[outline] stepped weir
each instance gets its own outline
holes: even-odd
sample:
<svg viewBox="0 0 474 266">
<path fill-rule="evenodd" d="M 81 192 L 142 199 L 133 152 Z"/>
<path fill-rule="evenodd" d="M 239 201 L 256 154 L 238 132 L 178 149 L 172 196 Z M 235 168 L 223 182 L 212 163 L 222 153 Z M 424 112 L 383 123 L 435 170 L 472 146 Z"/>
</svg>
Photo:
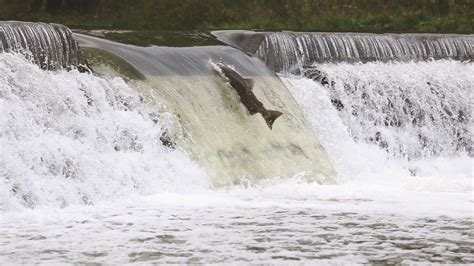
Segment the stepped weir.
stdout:
<svg viewBox="0 0 474 266">
<path fill-rule="evenodd" d="M 474 59 L 474 35 L 444 34 L 383 34 L 361 33 L 318 33 L 272 32 L 234 31 L 217 31 L 213 33 L 218 39 L 247 53 L 259 57 L 270 67 L 277 72 L 290 71 L 316 63 L 339 62 L 398 61 L 402 62 L 447 59 L 451 59 L 463 61 Z"/>
<path fill-rule="evenodd" d="M 77 41 L 73 38 L 73 34 L 71 30 L 63 25 L 55 24 L 38 23 L 11 21 L 6 22 L 0 22 L 0 52 L 16 52 L 24 54 L 34 62 L 39 65 L 44 69 L 50 70 L 67 68 L 71 66 L 85 65 Z"/>
</svg>

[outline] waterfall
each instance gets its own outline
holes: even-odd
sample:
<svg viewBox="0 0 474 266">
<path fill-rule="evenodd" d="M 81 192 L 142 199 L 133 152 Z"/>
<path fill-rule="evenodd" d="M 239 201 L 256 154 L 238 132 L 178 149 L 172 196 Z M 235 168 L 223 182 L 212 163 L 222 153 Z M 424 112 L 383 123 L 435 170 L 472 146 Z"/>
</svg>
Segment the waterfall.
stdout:
<svg viewBox="0 0 474 266">
<path fill-rule="evenodd" d="M 324 86 L 330 96 L 332 104 L 346 126 L 349 133 L 356 142 L 373 143 L 394 158 L 405 158 L 409 160 L 430 157 L 468 155 L 473 157 L 472 140 L 472 107 L 473 75 L 474 39 L 473 35 L 438 34 L 382 34 L 360 33 L 316 33 L 229 31 L 212 32 L 218 39 L 263 60 L 266 64 L 286 77 L 291 73 L 311 79 Z"/>
<path fill-rule="evenodd" d="M 0 103 L 0 263 L 5 264 L 209 264 L 244 263 L 357 264 L 473 263 L 473 121 L 474 64 L 472 60 L 472 35 L 459 35 L 290 33 L 220 32 L 219 38 L 243 50 L 227 46 L 177 47 L 140 47 L 75 33 L 60 25 L 11 22 L 0 22 Z M 283 113 L 270 129 L 265 120 L 266 109 Z M 87 58 L 87 74 L 79 68 Z"/>
<path fill-rule="evenodd" d="M 451 156 L 463 153 L 473 155 L 472 142 L 472 95 L 474 80 L 474 64 L 447 60 L 430 62 L 389 63 L 375 62 L 363 64 L 333 63 L 319 65 L 304 69 L 304 74 L 325 86 L 330 96 L 333 106 L 347 126 L 350 133 L 356 141 L 373 143 L 395 157 L 404 157 L 409 159 L 442 156 Z"/>
<path fill-rule="evenodd" d="M 470 35 L 442 34 L 382 34 L 360 33 L 299 33 L 291 32 L 257 33 L 245 31 L 221 31 L 212 33 L 222 41 L 239 48 L 262 59 L 266 64 L 277 72 L 288 71 L 315 63 L 338 62 L 401 61 L 421 61 L 433 59 L 452 59 L 461 61 L 472 60 L 474 56 L 474 37 Z"/>
<path fill-rule="evenodd" d="M 2 54 L 3 83 L 0 99 L 5 107 L 0 137 L 11 154 L 21 155 L 10 163 L 8 155 L 0 161 L 8 192 L 23 197 L 24 205 L 32 206 L 42 199 L 37 191 L 21 191 L 36 179 L 61 175 L 66 180 L 89 182 L 100 175 L 108 179 L 118 176 L 126 189 L 149 191 L 139 184 L 152 183 L 148 170 L 155 175 L 160 169 L 150 166 L 158 163 L 150 158 L 159 158 L 170 165 L 177 163 L 163 158 L 172 154 L 162 144 L 164 134 L 171 138 L 167 140 L 176 150 L 178 161 L 188 160 L 183 151 L 207 172 L 216 186 L 255 182 L 270 177 L 289 177 L 304 173 L 305 180 L 333 183 L 344 167 L 333 168 L 332 164 L 345 157 L 346 146 L 334 153 L 331 146 L 335 143 L 355 143 L 367 145 L 384 155 L 391 160 L 413 161 L 433 158 L 472 157 L 472 107 L 471 100 L 473 63 L 450 59 L 401 62 L 397 61 L 351 62 L 298 63 L 298 73 L 313 84 L 303 90 L 311 90 L 314 84 L 328 95 L 332 121 L 319 117 L 318 126 L 311 125 L 305 117 L 312 117 L 313 113 L 303 113 L 295 99 L 297 90 L 292 91 L 258 58 L 253 58 L 232 47 L 219 46 L 179 48 L 165 47 L 136 47 L 79 34 L 72 35 L 67 28 L 54 25 L 3 23 L 3 30 L 2 49 L 8 52 L 20 52 L 33 62 L 47 69 L 60 69 L 70 63 L 80 61 L 79 43 L 92 68 L 104 78 L 76 73 L 41 71 L 7 52 Z M 216 72 L 215 63 L 231 66 L 244 77 L 255 81 L 254 94 L 268 109 L 284 112 L 271 131 L 260 116 L 248 114 L 235 92 Z M 71 190 L 71 194 L 83 196 L 43 202 L 77 202 L 112 197 L 105 192 L 94 195 L 99 190 L 93 181 L 91 188 Z M 49 143 L 55 150 L 29 145 L 38 136 L 40 132 L 53 132 L 67 149 Z M 128 154 L 142 159 L 123 162 L 125 176 L 118 172 L 110 174 L 90 170 L 111 164 L 109 160 L 129 159 Z M 68 36 L 54 40 L 47 34 L 22 37 L 21 31 L 34 32 L 45 27 L 56 28 Z M 258 56 L 268 36 L 259 34 L 245 41 Z M 80 158 L 86 147 L 95 147 L 95 163 Z M 302 45 L 295 56 L 298 62 L 304 62 L 310 47 Z M 446 36 L 453 47 L 469 36 Z M 337 134 L 323 135 L 320 130 L 337 125 L 340 129 Z M 292 50 L 290 39 L 278 39 L 284 52 Z M 469 47 L 456 53 L 457 60 L 470 53 Z M 151 94 L 156 96 L 145 107 L 142 96 Z M 34 57 L 36 49 L 46 49 L 43 59 Z M 290 62 L 289 53 L 281 53 L 282 62 Z M 20 69 L 28 69 L 30 78 L 20 75 Z M 298 101 L 306 103 L 312 99 L 298 96 Z M 39 184 L 39 190 L 55 194 Z M 111 78 L 123 76 L 128 83 Z M 173 176 L 177 170 L 173 168 L 167 175 Z M 324 136 L 323 147 L 317 134 Z M 88 145 L 77 146 L 77 140 Z M 25 152 L 33 146 L 33 153 Z M 354 49 L 345 54 L 356 53 Z"/>
<path fill-rule="evenodd" d="M 100 62 L 91 68 L 98 70 L 103 60 L 93 58 L 106 52 L 120 58 L 127 65 L 145 77 L 145 87 L 159 95 L 164 100 L 167 110 L 178 115 L 180 124 L 183 126 L 185 134 L 177 139 L 178 146 L 185 148 L 199 164 L 205 168 L 213 179 L 213 184 L 217 186 L 245 183 L 256 183 L 268 177 L 288 177 L 303 173 L 306 179 L 323 183 L 334 183 L 335 173 L 324 149 L 288 90 L 276 75 L 259 60 L 248 56 L 235 48 L 224 46 L 194 47 L 184 48 L 160 47 L 139 47 L 121 44 L 93 37 L 78 34 L 76 36 L 90 62 Z M 280 111 L 284 113 L 275 123 L 273 129 L 269 129 L 261 115 L 250 115 L 234 89 L 227 84 L 217 73 L 214 67 L 215 63 L 231 66 L 243 76 L 254 80 L 253 92 L 267 109 Z"/>
<path fill-rule="evenodd" d="M 69 28 L 58 24 L 35 23 L 25 22 L 10 21 L 8 22 L 0 22 L 0 52 L 16 52 L 21 53 L 44 69 L 52 70 L 53 69 L 61 69 L 84 64 L 78 44 L 73 38 L 73 34 Z"/>
<path fill-rule="evenodd" d="M 177 126 L 169 117 L 173 114 L 156 111 L 153 95 L 142 95 L 129 86 L 120 78 L 107 79 L 75 71 L 44 71 L 21 56 L 3 53 L 0 58 L 0 211 L 18 209 L 22 206 L 32 208 L 39 206 L 65 207 L 71 204 L 94 204 L 98 202 L 115 200 L 132 195 L 146 195 L 168 190 L 203 188 L 208 187 L 208 179 L 204 171 L 195 165 L 183 151 L 166 148 L 159 139 L 163 132 Z"/>
</svg>

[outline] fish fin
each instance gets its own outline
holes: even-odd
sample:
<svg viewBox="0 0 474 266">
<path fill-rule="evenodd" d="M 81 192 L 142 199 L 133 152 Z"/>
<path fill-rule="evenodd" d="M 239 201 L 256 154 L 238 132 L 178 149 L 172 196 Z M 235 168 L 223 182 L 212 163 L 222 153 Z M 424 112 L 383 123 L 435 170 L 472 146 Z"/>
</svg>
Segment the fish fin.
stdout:
<svg viewBox="0 0 474 266">
<path fill-rule="evenodd" d="M 283 113 L 278 111 L 268 110 L 268 111 L 263 114 L 262 113 L 264 120 L 265 118 L 266 123 L 271 130 L 273 126 L 273 124 L 277 118 L 281 116 Z"/>
<path fill-rule="evenodd" d="M 248 88 L 250 88 L 252 90 L 255 84 L 255 81 L 253 79 L 245 78 L 244 79 Z"/>
</svg>

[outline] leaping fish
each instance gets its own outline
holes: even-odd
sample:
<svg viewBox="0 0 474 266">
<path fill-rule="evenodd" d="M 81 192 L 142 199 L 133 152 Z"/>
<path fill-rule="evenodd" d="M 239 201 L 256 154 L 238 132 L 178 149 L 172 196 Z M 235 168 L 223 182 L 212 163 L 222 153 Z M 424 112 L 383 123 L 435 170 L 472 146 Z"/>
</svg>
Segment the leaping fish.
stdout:
<svg viewBox="0 0 474 266">
<path fill-rule="evenodd" d="M 232 69 L 226 66 L 220 65 L 220 68 L 225 76 L 229 81 L 231 86 L 236 90 L 239 96 L 241 101 L 250 113 L 252 115 L 259 113 L 262 115 L 267 125 L 271 130 L 276 119 L 282 115 L 283 113 L 279 111 L 268 110 L 264 107 L 262 102 L 259 101 L 255 95 L 252 90 L 254 86 L 254 80 L 244 78 L 238 73 Z"/>
</svg>

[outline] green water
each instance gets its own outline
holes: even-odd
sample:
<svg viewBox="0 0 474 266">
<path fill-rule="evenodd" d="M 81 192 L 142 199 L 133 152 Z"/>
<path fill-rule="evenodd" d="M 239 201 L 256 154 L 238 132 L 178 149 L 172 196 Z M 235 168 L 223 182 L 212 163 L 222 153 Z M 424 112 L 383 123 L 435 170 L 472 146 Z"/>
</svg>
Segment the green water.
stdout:
<svg viewBox="0 0 474 266">
<path fill-rule="evenodd" d="M 110 40 L 118 43 L 129 44 L 137 46 L 146 47 L 154 45 L 158 46 L 173 47 L 209 46 L 222 44 L 221 42 L 217 41 L 215 37 L 211 35 L 209 31 L 202 31 L 198 30 L 192 31 L 175 31 L 153 30 L 122 30 L 100 29 L 73 29 L 74 32 L 80 33 Z"/>
</svg>

